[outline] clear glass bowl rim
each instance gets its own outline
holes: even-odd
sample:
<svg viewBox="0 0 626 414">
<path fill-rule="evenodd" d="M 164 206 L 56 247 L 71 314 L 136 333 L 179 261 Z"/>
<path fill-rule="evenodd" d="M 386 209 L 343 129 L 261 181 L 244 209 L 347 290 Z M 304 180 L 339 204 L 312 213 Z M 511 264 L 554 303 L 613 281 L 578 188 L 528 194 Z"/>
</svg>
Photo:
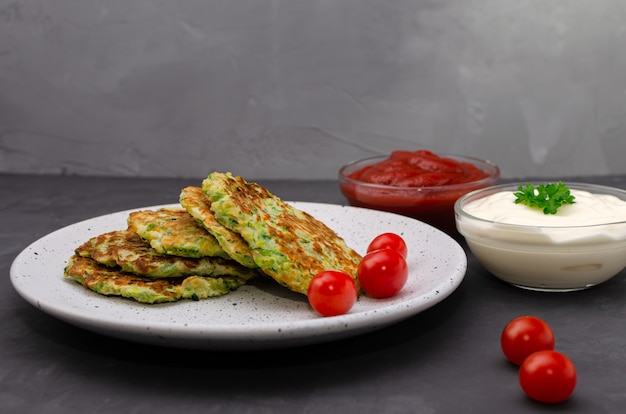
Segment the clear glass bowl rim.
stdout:
<svg viewBox="0 0 626 414">
<path fill-rule="evenodd" d="M 404 192 L 411 191 L 446 191 L 461 190 L 467 187 L 483 186 L 500 179 L 500 169 L 496 164 L 488 160 L 478 158 L 469 156 L 454 154 L 438 153 L 437 155 L 442 158 L 449 158 L 461 162 L 468 162 L 479 168 L 490 175 L 482 179 L 463 183 L 438 186 L 418 187 L 396 186 L 370 183 L 353 179 L 348 177 L 349 174 L 361 168 L 389 158 L 389 155 L 378 155 L 349 162 L 340 168 L 339 173 L 339 179 L 340 183 L 348 183 L 372 189 L 383 190 L 396 190 Z M 348 173 L 347 170 L 355 168 Z"/>
</svg>

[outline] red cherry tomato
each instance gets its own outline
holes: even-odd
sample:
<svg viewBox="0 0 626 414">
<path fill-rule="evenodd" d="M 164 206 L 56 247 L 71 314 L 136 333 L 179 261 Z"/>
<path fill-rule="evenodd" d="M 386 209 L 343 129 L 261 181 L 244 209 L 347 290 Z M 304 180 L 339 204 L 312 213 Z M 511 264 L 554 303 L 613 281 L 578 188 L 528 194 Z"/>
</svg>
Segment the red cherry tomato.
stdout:
<svg viewBox="0 0 626 414">
<path fill-rule="evenodd" d="M 354 305 L 358 296 L 358 291 L 356 283 L 348 274 L 337 271 L 330 270 L 318 273 L 311 281 L 308 288 L 307 294 L 309 302 L 315 311 L 324 316 L 333 316 L 347 313 Z"/>
<path fill-rule="evenodd" d="M 552 330 L 547 323 L 537 317 L 529 316 L 521 316 L 510 321 L 503 330 L 500 338 L 502 351 L 508 360 L 514 364 L 519 365 L 531 354 L 537 351 L 546 350 L 553 350 L 555 345 L 555 338 Z"/>
<path fill-rule="evenodd" d="M 372 240 L 367 249 L 367 253 L 384 248 L 390 248 L 398 252 L 406 259 L 408 250 L 406 243 L 402 237 L 394 233 L 384 233 L 377 236 Z"/>
<path fill-rule="evenodd" d="M 545 350 L 536 352 L 527 357 L 520 367 L 519 376 L 519 381 L 522 388 L 529 397 L 537 401 L 545 403 L 558 403 L 564 401 L 571 396 L 576 386 L 577 378 L 577 373 L 574 365 L 570 359 L 562 353 L 551 350 Z"/>
<path fill-rule="evenodd" d="M 408 278 L 408 267 L 405 259 L 401 254 L 394 250 L 387 248 L 383 248 L 366 254 L 362 259 L 358 267 L 358 279 L 362 289 L 369 295 L 376 298 L 385 298 L 390 297 L 398 293 L 405 284 Z"/>
</svg>

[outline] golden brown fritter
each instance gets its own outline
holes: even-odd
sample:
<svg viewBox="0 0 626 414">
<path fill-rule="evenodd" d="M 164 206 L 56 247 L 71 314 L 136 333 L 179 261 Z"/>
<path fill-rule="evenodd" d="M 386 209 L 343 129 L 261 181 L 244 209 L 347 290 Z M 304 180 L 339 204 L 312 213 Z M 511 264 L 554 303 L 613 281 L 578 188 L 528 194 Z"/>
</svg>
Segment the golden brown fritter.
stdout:
<svg viewBox="0 0 626 414">
<path fill-rule="evenodd" d="M 192 275 L 205 276 L 220 276 L 224 275 L 237 276 L 244 278 L 251 278 L 258 274 L 253 269 L 247 268 L 232 260 L 227 260 L 217 257 L 189 258 L 159 254 L 145 242 L 135 232 L 128 230 L 119 230 L 98 235 L 77 248 L 76 253 L 81 256 L 92 258 L 97 262 L 110 267 L 119 266 L 123 272 L 155 278 L 179 277 Z"/>
<path fill-rule="evenodd" d="M 347 245 L 345 241 L 321 221 L 285 202 L 265 188 L 255 183 L 246 182 L 243 178 L 227 173 L 214 172 L 203 181 L 203 191 L 210 201 L 210 207 L 219 223 L 240 235 L 250 246 L 254 260 L 262 271 L 293 291 L 306 294 L 311 279 L 318 273 L 325 270 L 336 270 L 345 272 L 357 282 L 357 268 L 362 256 Z"/>
<path fill-rule="evenodd" d="M 220 277 L 206 277 L 196 276 L 156 279 L 123 273 L 117 268 L 112 268 L 98 263 L 90 258 L 74 255 L 70 259 L 64 271 L 64 276 L 79 283 L 84 287 L 102 295 L 111 296 L 120 296 L 133 299 L 139 302 L 152 304 L 157 303 L 177 301 L 183 299 L 199 300 L 224 295 L 246 283 L 246 279 L 228 276 Z"/>
<path fill-rule="evenodd" d="M 135 232 L 151 246 L 157 253 L 196 258 L 207 257 L 219 257 L 230 259 L 229 255 L 222 249 L 216 238 L 200 225 L 184 208 L 163 208 L 156 210 L 143 210 L 130 213 L 128 219 L 128 229 Z"/>
<path fill-rule="evenodd" d="M 180 203 L 188 212 L 192 216 L 211 234 L 215 237 L 222 248 L 232 259 L 247 267 L 254 268 L 258 267 L 252 257 L 252 254 L 246 241 L 237 233 L 220 224 L 215 218 L 210 206 L 210 202 L 203 192 L 201 188 L 192 186 L 182 189 L 180 196 Z"/>
</svg>

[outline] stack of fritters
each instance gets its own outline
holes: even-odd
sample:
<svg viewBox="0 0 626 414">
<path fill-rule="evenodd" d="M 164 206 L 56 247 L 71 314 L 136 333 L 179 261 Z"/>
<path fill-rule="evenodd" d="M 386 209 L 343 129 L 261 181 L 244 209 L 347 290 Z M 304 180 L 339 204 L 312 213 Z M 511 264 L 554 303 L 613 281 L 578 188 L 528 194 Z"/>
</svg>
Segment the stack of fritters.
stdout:
<svg viewBox="0 0 626 414">
<path fill-rule="evenodd" d="M 128 215 L 128 229 L 101 234 L 89 240 L 77 248 L 65 270 L 65 276 L 96 292 L 106 295 L 119 295 L 147 303 L 169 302 L 184 299 L 196 300 L 223 295 L 239 287 L 255 276 L 265 274 L 293 291 L 306 294 L 309 283 L 315 274 L 324 270 L 340 270 L 350 275 L 357 281 L 356 272 L 361 256 L 352 249 L 331 229 L 310 215 L 295 208 L 259 185 L 227 173 L 216 172 L 209 175 L 202 183 L 202 187 L 187 187 L 182 190 L 179 198 L 182 208 L 138 211 Z"/>
<path fill-rule="evenodd" d="M 131 298 L 143 303 L 156 303 L 190 299 L 196 300 L 223 295 L 239 287 L 258 274 L 256 270 L 243 266 L 231 259 L 221 248 L 214 237 L 207 232 L 183 209 L 163 209 L 155 211 L 146 210 L 131 213 L 128 218 L 128 228 L 99 235 L 78 246 L 65 269 L 65 276 L 75 280 L 87 288 L 104 295 L 116 295 Z"/>
</svg>

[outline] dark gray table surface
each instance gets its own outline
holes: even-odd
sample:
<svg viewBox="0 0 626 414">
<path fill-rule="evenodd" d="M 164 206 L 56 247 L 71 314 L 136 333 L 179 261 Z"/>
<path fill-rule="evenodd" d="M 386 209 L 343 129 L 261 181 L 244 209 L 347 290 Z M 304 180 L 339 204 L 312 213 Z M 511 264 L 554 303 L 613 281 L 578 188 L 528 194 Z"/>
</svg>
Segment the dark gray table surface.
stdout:
<svg viewBox="0 0 626 414">
<path fill-rule="evenodd" d="M 468 271 L 462 284 L 446 300 L 409 319 L 378 331 L 341 341 L 286 350 L 236 353 L 172 349 L 127 342 L 85 331 L 47 315 L 26 302 L 13 290 L 8 273 L 14 257 L 32 242 L 58 228 L 105 213 L 177 201 L 179 190 L 187 185 L 197 185 L 202 178 L 180 179 L 130 178 L 100 178 L 61 176 L 0 175 L 0 323 L 0 412 L 31 413 L 258 413 L 433 413 L 534 412 L 611 413 L 623 412 L 626 406 L 626 271 L 600 286 L 578 292 L 553 294 L 527 291 L 504 284 L 484 270 L 468 251 Z M 579 377 L 574 397 L 561 405 L 542 405 L 525 398 L 518 384 L 516 368 L 506 362 L 499 348 L 500 331 L 511 318 L 529 313 L 545 319 L 554 328 L 558 348 L 575 362 Z M 284 199 L 345 204 L 335 181 L 267 181 L 262 183 Z M 574 180 L 626 188 L 626 176 L 610 177 L 581 177 Z"/>
</svg>

